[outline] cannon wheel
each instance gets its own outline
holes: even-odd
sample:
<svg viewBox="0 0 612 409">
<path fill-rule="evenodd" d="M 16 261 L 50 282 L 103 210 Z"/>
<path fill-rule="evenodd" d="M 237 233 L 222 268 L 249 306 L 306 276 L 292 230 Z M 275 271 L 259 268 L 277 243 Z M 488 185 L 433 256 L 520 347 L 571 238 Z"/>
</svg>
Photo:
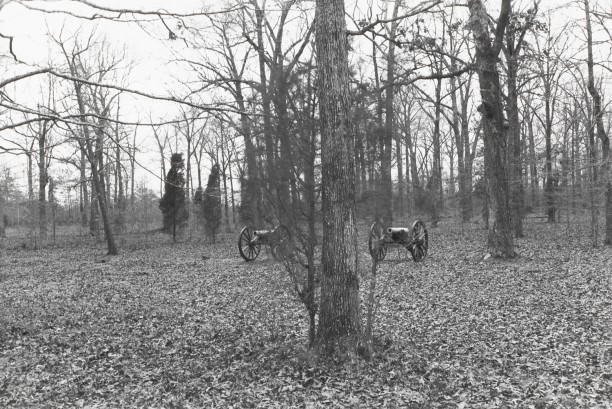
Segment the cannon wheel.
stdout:
<svg viewBox="0 0 612 409">
<path fill-rule="evenodd" d="M 255 238 L 254 234 L 254 230 L 249 226 L 245 226 L 241 231 L 238 243 L 238 247 L 240 254 L 245 261 L 251 261 L 255 259 L 258 255 L 260 251 L 261 245 L 258 243 L 254 243 L 253 240 Z"/>
<path fill-rule="evenodd" d="M 376 222 L 371 225 L 370 232 L 368 243 L 369 252 L 374 259 L 381 261 L 385 258 L 387 251 L 386 245 L 383 243 L 384 237 L 384 230 L 382 224 L 378 222 Z M 378 252 L 378 254 L 375 253 Z"/>
<path fill-rule="evenodd" d="M 427 256 L 428 248 L 428 234 L 424 221 L 418 220 L 413 223 L 412 232 L 412 240 L 411 253 L 414 261 L 417 262 L 421 261 Z"/>
<path fill-rule="evenodd" d="M 289 255 L 291 251 L 291 240 L 289 231 L 287 227 L 283 225 L 280 225 L 274 228 L 273 235 L 273 242 L 271 246 L 271 252 L 274 259 L 280 260 Z"/>
</svg>

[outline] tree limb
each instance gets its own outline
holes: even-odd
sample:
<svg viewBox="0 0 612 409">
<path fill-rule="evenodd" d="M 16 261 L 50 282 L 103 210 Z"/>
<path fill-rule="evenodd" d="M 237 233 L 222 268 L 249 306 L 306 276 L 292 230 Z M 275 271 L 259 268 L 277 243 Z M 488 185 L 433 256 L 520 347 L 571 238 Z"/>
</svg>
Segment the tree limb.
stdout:
<svg viewBox="0 0 612 409">
<path fill-rule="evenodd" d="M 428 11 L 434 7 L 442 2 L 442 0 L 433 0 L 428 4 L 423 5 L 423 3 L 417 6 L 409 12 L 395 18 L 389 19 L 378 19 L 368 24 L 363 25 L 359 30 L 355 31 L 347 30 L 347 35 L 362 35 L 369 31 L 371 31 L 378 25 L 396 22 L 422 13 Z"/>
<path fill-rule="evenodd" d="M 68 10 L 51 10 L 30 4 L 33 0 L 23 0 L 18 2 L 30 10 L 51 14 L 58 13 L 72 16 L 78 18 L 90 20 L 102 19 L 115 20 L 126 14 L 150 16 L 187 17 L 205 16 L 230 13 L 237 10 L 243 9 L 245 6 L 240 5 L 226 10 L 212 11 L 205 11 L 185 13 L 174 13 L 165 9 L 149 10 L 126 9 L 107 7 L 85 0 L 72 0 L 68 3 L 76 3 L 83 4 L 95 10 L 117 14 L 114 16 L 108 16 L 103 14 L 97 13 L 88 16 L 84 15 L 80 15 Z M 54 1 L 59 2 L 59 0 Z"/>
</svg>

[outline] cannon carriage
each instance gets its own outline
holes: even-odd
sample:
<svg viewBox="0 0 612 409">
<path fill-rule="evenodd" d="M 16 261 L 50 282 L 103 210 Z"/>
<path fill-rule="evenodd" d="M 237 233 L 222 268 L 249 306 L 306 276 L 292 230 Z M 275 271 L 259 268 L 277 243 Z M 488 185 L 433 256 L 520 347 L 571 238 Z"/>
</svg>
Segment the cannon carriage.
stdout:
<svg viewBox="0 0 612 409">
<path fill-rule="evenodd" d="M 400 227 L 391 227 L 384 229 L 382 224 L 378 222 L 373 223 L 370 229 L 368 244 L 370 255 L 376 260 L 381 261 L 385 259 L 389 247 L 403 247 L 411 254 L 412 258 L 415 262 L 420 262 L 427 256 L 428 250 L 428 234 L 424 221 L 418 220 L 413 223 L 412 228 Z"/>
<path fill-rule="evenodd" d="M 262 246 L 267 246 L 272 254 L 273 258 L 277 259 L 281 258 L 284 253 L 289 250 L 290 242 L 289 230 L 284 225 L 280 225 L 271 230 L 256 230 L 249 226 L 245 226 L 241 231 L 239 236 L 238 245 L 239 252 L 242 258 L 247 262 L 255 260 L 259 254 Z"/>
</svg>

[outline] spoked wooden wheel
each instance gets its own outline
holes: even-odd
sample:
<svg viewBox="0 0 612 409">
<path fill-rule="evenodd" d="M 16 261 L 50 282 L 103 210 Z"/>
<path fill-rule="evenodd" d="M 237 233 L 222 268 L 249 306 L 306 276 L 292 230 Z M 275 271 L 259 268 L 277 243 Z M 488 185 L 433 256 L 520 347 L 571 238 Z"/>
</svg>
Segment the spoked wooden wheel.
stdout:
<svg viewBox="0 0 612 409">
<path fill-rule="evenodd" d="M 283 225 L 280 225 L 274 228 L 272 241 L 271 250 L 273 258 L 277 260 L 281 260 L 285 258 L 290 255 L 292 249 L 292 245 L 289 231 L 287 227 Z"/>
<path fill-rule="evenodd" d="M 412 232 L 412 240 L 411 253 L 414 261 L 417 262 L 421 261 L 427 256 L 428 248 L 428 234 L 424 221 L 418 220 L 413 223 Z"/>
<path fill-rule="evenodd" d="M 384 243 L 384 230 L 382 224 L 378 222 L 376 222 L 371 225 L 370 232 L 368 243 L 369 252 L 374 259 L 381 261 L 386 257 L 387 249 Z"/>
<path fill-rule="evenodd" d="M 255 259 L 258 255 L 260 251 L 261 245 L 253 240 L 255 240 L 254 230 L 250 226 L 245 226 L 241 231 L 239 238 L 238 245 L 239 250 L 240 254 L 245 261 L 251 261 Z"/>
</svg>

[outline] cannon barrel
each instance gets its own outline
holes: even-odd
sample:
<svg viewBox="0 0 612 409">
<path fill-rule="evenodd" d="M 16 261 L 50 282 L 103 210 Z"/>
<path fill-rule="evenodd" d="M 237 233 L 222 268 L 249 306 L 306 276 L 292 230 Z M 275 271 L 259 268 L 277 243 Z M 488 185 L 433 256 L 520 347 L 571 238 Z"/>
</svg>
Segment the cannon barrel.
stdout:
<svg viewBox="0 0 612 409">
<path fill-rule="evenodd" d="M 409 228 L 399 227 L 391 227 L 387 229 L 387 232 L 391 234 L 396 233 L 410 233 L 410 229 Z"/>
<path fill-rule="evenodd" d="M 264 237 L 270 234 L 271 234 L 272 231 L 270 230 L 256 230 L 252 233 L 256 236 Z"/>
</svg>

